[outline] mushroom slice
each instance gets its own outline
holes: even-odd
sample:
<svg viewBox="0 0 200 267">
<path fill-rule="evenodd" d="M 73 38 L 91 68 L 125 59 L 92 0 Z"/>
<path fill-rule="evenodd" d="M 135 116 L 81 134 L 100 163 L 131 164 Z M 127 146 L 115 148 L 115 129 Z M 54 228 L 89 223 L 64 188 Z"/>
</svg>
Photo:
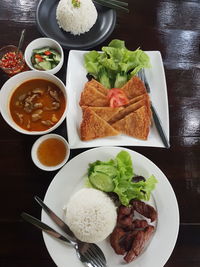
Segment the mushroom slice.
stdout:
<svg viewBox="0 0 200 267">
<path fill-rule="evenodd" d="M 51 121 L 49 120 L 42 120 L 41 123 L 46 126 L 51 126 L 55 124 Z"/>
<path fill-rule="evenodd" d="M 23 124 L 23 114 L 16 112 L 16 114 L 20 121 L 20 124 Z"/>
<path fill-rule="evenodd" d="M 38 94 L 43 95 L 44 94 L 44 90 L 40 88 L 36 88 L 31 91 L 35 94 Z"/>
<path fill-rule="evenodd" d="M 59 95 L 58 97 L 58 92 L 55 90 L 51 89 L 51 87 L 48 87 L 48 91 L 51 97 L 57 101 L 58 102 L 60 102 Z"/>
<path fill-rule="evenodd" d="M 40 102 L 35 102 L 37 103 L 33 104 L 33 107 L 37 109 L 38 108 L 42 108 L 43 106 L 44 105 Z"/>
</svg>

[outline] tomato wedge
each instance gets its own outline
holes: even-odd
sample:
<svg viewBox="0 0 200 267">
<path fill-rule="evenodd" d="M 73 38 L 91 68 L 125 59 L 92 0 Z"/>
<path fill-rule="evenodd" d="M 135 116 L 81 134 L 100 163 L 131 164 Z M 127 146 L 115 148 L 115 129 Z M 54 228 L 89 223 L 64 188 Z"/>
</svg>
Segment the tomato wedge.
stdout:
<svg viewBox="0 0 200 267">
<path fill-rule="evenodd" d="M 43 53 L 46 55 L 51 55 L 51 51 L 48 50 Z"/>
<path fill-rule="evenodd" d="M 129 103 L 129 101 L 123 90 L 116 88 L 114 88 L 109 90 L 108 97 L 110 101 L 110 107 L 119 107 L 125 105 Z"/>
</svg>

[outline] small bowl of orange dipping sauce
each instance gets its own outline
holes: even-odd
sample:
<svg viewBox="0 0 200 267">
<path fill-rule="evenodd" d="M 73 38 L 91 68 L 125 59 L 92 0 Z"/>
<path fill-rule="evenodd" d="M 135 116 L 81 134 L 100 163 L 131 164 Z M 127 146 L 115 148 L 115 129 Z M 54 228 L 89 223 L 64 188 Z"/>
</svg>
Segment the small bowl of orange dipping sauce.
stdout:
<svg viewBox="0 0 200 267">
<path fill-rule="evenodd" d="M 69 145 L 67 141 L 62 136 L 55 134 L 48 134 L 43 136 L 42 136 L 36 140 L 32 147 L 31 153 L 32 159 L 35 165 L 39 168 L 46 171 L 53 171 L 58 169 L 62 167 L 67 161 L 69 159 L 70 151 Z"/>
</svg>

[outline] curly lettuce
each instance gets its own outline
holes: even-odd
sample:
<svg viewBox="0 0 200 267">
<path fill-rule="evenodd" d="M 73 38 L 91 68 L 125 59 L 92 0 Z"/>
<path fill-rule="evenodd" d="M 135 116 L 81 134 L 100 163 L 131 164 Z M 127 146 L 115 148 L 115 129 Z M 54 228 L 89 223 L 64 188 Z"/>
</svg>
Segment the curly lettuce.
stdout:
<svg viewBox="0 0 200 267">
<path fill-rule="evenodd" d="M 119 152 L 115 158 L 105 162 L 103 161 L 96 161 L 90 164 L 88 170 L 88 178 L 92 175 L 98 174 L 98 179 L 100 174 L 108 176 L 112 180 L 113 184 L 113 188 L 112 192 L 116 193 L 118 196 L 120 201 L 122 205 L 129 206 L 130 200 L 135 198 L 140 200 L 144 200 L 149 201 L 151 193 L 155 188 L 157 180 L 153 174 L 148 178 L 143 181 L 135 182 L 133 181 L 134 173 L 133 166 L 130 154 L 126 151 L 121 150 L 123 151 Z M 91 187 L 96 187 L 88 183 L 88 184 Z"/>
<path fill-rule="evenodd" d="M 102 51 L 98 52 L 94 50 L 89 52 L 85 54 L 84 59 L 84 65 L 88 73 L 94 77 L 97 80 L 102 83 L 105 87 L 109 88 L 119 88 L 123 86 L 130 78 L 134 76 L 143 68 L 147 68 L 151 67 L 149 56 L 145 52 L 138 48 L 134 51 L 128 50 L 125 45 L 125 41 L 114 39 L 106 46 L 102 47 Z"/>
</svg>

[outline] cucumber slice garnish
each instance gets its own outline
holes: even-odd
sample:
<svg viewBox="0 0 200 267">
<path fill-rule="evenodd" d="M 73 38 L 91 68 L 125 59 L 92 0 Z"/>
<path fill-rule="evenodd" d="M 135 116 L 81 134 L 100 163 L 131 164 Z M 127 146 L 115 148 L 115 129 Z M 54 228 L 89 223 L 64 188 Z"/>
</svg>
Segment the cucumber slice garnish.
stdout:
<svg viewBox="0 0 200 267">
<path fill-rule="evenodd" d="M 92 185 L 96 188 L 102 191 L 107 192 L 112 192 L 114 189 L 114 184 L 112 178 L 104 173 L 99 172 L 95 172 L 93 173 L 89 176 L 89 180 Z"/>
</svg>

